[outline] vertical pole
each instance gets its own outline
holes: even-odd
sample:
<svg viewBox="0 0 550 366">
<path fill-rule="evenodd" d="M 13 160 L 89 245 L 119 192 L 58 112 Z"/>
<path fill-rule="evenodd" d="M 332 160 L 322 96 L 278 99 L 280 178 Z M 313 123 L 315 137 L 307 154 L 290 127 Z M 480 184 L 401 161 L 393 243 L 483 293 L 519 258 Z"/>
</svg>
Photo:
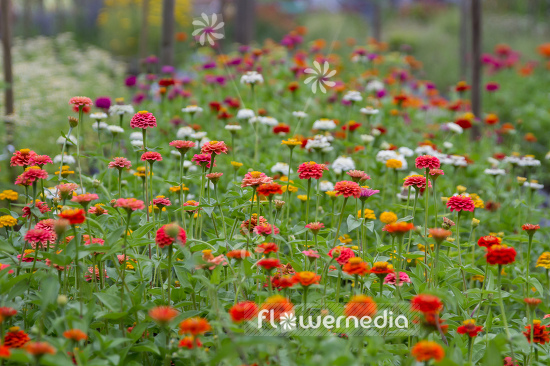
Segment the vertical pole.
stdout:
<svg viewBox="0 0 550 366">
<path fill-rule="evenodd" d="M 469 11 L 469 0 L 460 0 L 459 6 L 460 8 L 460 46 L 459 50 L 460 66 L 460 80 L 468 80 L 468 60 L 469 56 L 468 43 L 468 21 L 470 12 Z"/>
<path fill-rule="evenodd" d="M 236 39 L 238 43 L 248 45 L 252 40 L 254 36 L 255 28 L 255 0 L 237 0 L 237 13 L 236 17 L 237 23 L 236 35 Z"/>
<path fill-rule="evenodd" d="M 148 24 L 149 8 L 149 0 L 142 0 L 141 13 L 140 41 L 139 42 L 139 57 L 141 61 L 147 57 L 148 32 L 149 22 Z"/>
<path fill-rule="evenodd" d="M 174 51 L 175 23 L 174 15 L 175 5 L 175 0 L 163 0 L 162 16 L 163 22 L 162 26 L 161 45 L 161 66 L 167 65 L 174 66 Z"/>
<path fill-rule="evenodd" d="M 0 0 L 1 5 L 0 6 L 1 19 L 0 24 L 1 28 L 3 57 L 3 69 L 4 81 L 6 85 L 4 91 L 4 102 L 5 110 L 4 114 L 5 132 L 5 137 L 4 146 L 6 147 L 14 144 L 14 120 L 13 122 L 14 106 L 13 78 L 11 49 L 11 28 L 12 24 L 11 19 L 12 15 L 11 0 Z M 13 172 L 12 168 L 7 170 Z"/>
<path fill-rule="evenodd" d="M 482 69 L 481 61 L 482 41 L 482 0 L 472 0 L 471 8 L 472 12 L 472 94 L 472 111 L 476 118 L 481 118 L 482 106 L 482 102 L 481 87 L 482 77 L 481 73 Z M 480 132 L 478 128 L 472 128 L 472 138 L 477 138 Z"/>
</svg>

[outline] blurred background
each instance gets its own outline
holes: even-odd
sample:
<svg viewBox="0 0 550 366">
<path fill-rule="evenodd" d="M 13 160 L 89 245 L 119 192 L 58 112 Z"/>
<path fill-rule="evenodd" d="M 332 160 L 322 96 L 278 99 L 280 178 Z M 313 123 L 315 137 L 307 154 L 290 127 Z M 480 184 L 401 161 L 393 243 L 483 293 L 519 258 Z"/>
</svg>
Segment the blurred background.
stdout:
<svg viewBox="0 0 550 366">
<path fill-rule="evenodd" d="M 225 36 L 221 46 L 227 47 L 235 42 L 245 43 L 254 42 L 260 44 L 267 39 L 279 40 L 298 25 L 307 27 L 306 42 L 318 39 L 334 39 L 336 31 L 340 41 L 352 39 L 363 45 L 368 37 L 380 38 L 395 49 L 405 48 L 421 62 L 426 70 L 430 70 L 430 79 L 440 87 L 452 85 L 460 76 L 461 3 L 470 1 L 452 0 L 174 0 L 176 51 L 184 52 L 192 30 L 191 20 L 204 12 L 222 14 L 225 22 Z M 54 37 L 67 32 L 79 47 L 92 45 L 108 52 L 117 60 L 126 62 L 131 67 L 136 65 L 138 58 L 160 53 L 161 29 L 163 25 L 162 0 L 13 0 L 13 36 L 19 41 L 40 36 Z M 505 43 L 528 58 L 536 54 L 536 46 L 549 38 L 550 26 L 545 20 L 550 16 L 550 0 L 483 0 L 483 51 L 491 52 L 498 43 Z M 147 36 L 144 41 L 141 35 L 145 28 Z M 238 36 L 244 33 L 238 28 L 245 28 L 245 36 Z M 241 17 L 239 13 L 249 13 Z"/>
</svg>

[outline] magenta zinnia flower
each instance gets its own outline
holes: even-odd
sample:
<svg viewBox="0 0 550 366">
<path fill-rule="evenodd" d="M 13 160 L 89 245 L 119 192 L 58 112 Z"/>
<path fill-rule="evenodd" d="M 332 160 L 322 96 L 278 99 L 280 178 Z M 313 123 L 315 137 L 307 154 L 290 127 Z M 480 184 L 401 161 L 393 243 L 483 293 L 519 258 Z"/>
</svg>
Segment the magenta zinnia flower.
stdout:
<svg viewBox="0 0 550 366">
<path fill-rule="evenodd" d="M 396 285 L 396 277 L 395 273 L 388 273 L 384 280 L 383 284 Z M 403 272 L 399 272 L 399 286 L 402 286 L 404 282 L 405 283 L 411 283 L 410 277 L 405 273 Z"/>
<path fill-rule="evenodd" d="M 145 111 L 140 111 L 133 116 L 130 123 L 131 128 L 139 128 L 143 129 L 157 127 L 156 119 L 153 114 L 149 112 L 144 110 Z"/>
<path fill-rule="evenodd" d="M 29 167 L 20 175 L 18 177 L 15 182 L 16 185 L 22 185 L 27 186 L 35 182 L 36 180 L 41 179 L 47 179 L 48 177 L 48 173 L 44 170 L 41 169 L 37 167 Z"/>
<path fill-rule="evenodd" d="M 468 211 L 473 212 L 475 208 L 475 206 L 470 196 L 453 195 L 455 196 L 450 196 L 446 206 L 450 209 L 451 212 L 456 211 L 458 212 L 463 211 Z"/>
<path fill-rule="evenodd" d="M 155 241 L 157 245 L 161 248 L 163 248 L 172 244 L 176 241 L 182 246 L 186 243 L 186 234 L 185 230 L 176 224 L 172 223 L 171 224 L 167 224 L 158 229 L 156 233 Z"/>
<path fill-rule="evenodd" d="M 195 154 L 191 160 L 191 161 L 196 163 L 196 165 L 203 167 L 210 168 L 211 164 L 212 156 L 209 154 Z M 214 166 L 216 166 L 215 162 L 214 161 Z"/>
<path fill-rule="evenodd" d="M 361 190 L 360 194 L 359 199 L 363 201 L 376 194 L 380 192 L 379 190 L 375 190 L 368 188 L 362 188 L 361 186 Z"/>
<path fill-rule="evenodd" d="M 152 200 L 153 205 L 154 205 L 162 209 L 164 207 L 171 206 L 171 202 L 169 199 L 162 196 L 160 196 Z"/>
<path fill-rule="evenodd" d="M 30 243 L 35 250 L 37 244 L 39 244 L 41 248 L 45 248 L 49 243 L 53 243 L 56 239 L 56 234 L 51 231 L 43 229 L 38 228 L 34 228 L 27 231 L 24 237 L 25 240 Z"/>
<path fill-rule="evenodd" d="M 253 231 L 255 234 L 265 236 L 271 235 L 274 231 L 274 235 L 279 233 L 279 229 L 273 225 L 266 223 L 255 226 Z"/>
</svg>

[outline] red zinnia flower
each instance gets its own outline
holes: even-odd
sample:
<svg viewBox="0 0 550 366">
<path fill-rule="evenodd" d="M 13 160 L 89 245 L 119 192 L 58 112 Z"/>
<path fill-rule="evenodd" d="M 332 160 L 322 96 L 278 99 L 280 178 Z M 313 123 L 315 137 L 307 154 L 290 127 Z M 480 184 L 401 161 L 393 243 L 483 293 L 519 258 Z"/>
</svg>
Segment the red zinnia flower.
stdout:
<svg viewBox="0 0 550 366">
<path fill-rule="evenodd" d="M 47 155 L 32 155 L 30 159 L 29 160 L 29 164 L 27 165 L 35 166 L 39 166 L 41 167 L 47 164 L 53 164 L 53 162 L 49 156 Z"/>
<path fill-rule="evenodd" d="M 386 231 L 390 233 L 390 234 L 403 235 L 407 232 L 414 229 L 415 228 L 414 224 L 405 222 L 395 222 L 397 223 L 388 224 L 384 226 L 383 231 Z"/>
<path fill-rule="evenodd" d="M 497 237 L 489 235 L 487 236 L 480 237 L 479 241 L 478 239 L 478 244 L 479 246 L 489 248 L 493 246 L 494 245 L 498 245 L 501 243 L 501 239 Z"/>
<path fill-rule="evenodd" d="M 185 230 L 174 223 L 170 223 L 172 224 L 167 224 L 158 229 L 156 233 L 155 241 L 157 245 L 161 248 L 173 244 L 177 240 L 178 244 L 182 246 L 186 243 L 186 234 Z"/>
<path fill-rule="evenodd" d="M 190 334 L 194 336 L 200 335 L 210 331 L 211 327 L 207 320 L 202 318 L 196 317 L 192 317 L 194 318 L 189 318 L 182 321 L 179 325 L 180 330 L 179 333 L 182 334 Z"/>
<path fill-rule="evenodd" d="M 248 251 L 243 249 L 241 250 L 233 250 L 226 253 L 226 256 L 229 258 L 240 260 L 251 256 L 251 253 Z"/>
<path fill-rule="evenodd" d="M 444 359 L 445 353 L 442 347 L 438 344 L 436 342 L 423 340 L 414 345 L 411 351 L 411 355 L 419 362 L 425 362 L 429 361 L 433 359 L 438 362 Z"/>
<path fill-rule="evenodd" d="M 262 259 L 256 263 L 259 267 L 261 267 L 267 271 L 271 271 L 272 269 L 281 267 L 281 264 L 279 260 L 275 258 L 266 258 Z"/>
<path fill-rule="evenodd" d="M 252 301 L 245 301 L 236 304 L 230 308 L 229 313 L 233 322 L 238 323 L 245 321 L 251 320 L 257 316 L 258 310 L 258 306 Z"/>
<path fill-rule="evenodd" d="M 340 246 L 338 246 L 328 251 L 328 255 L 333 258 L 342 266 L 346 264 L 349 260 L 351 258 L 355 257 L 355 253 L 349 248 L 344 247 Z"/>
<path fill-rule="evenodd" d="M 469 319 L 464 321 L 462 325 L 457 328 L 457 333 L 462 334 L 468 334 L 469 337 L 474 337 L 478 335 L 483 329 L 483 326 L 476 326 L 475 319 Z"/>
<path fill-rule="evenodd" d="M 265 196 L 269 197 L 278 194 L 283 194 L 282 187 L 277 183 L 270 183 L 268 184 L 263 184 L 258 187 L 257 190 L 258 195 Z"/>
<path fill-rule="evenodd" d="M 76 225 L 84 223 L 86 219 L 86 214 L 84 210 L 82 209 L 70 209 L 62 211 L 59 215 L 59 218 L 65 219 L 69 221 L 70 225 Z"/>
<path fill-rule="evenodd" d="M 148 151 L 148 152 L 143 153 L 141 157 L 141 161 L 147 161 L 151 163 L 152 163 L 155 161 L 161 161 L 163 160 L 161 154 L 157 152 L 152 151 Z"/>
<path fill-rule="evenodd" d="M 534 320 L 532 325 L 525 326 L 526 331 L 522 332 L 530 343 L 531 341 L 531 327 L 533 326 L 533 342 L 544 345 L 550 341 L 550 331 L 546 330 L 547 326 L 545 325 L 541 325 L 541 320 Z"/>
<path fill-rule="evenodd" d="M 317 222 L 313 222 L 306 225 L 304 227 L 310 229 L 313 234 L 317 234 L 319 231 L 325 227 L 323 223 Z"/>
<path fill-rule="evenodd" d="M 498 264 L 499 265 L 504 265 L 512 263 L 515 261 L 516 251 L 513 247 L 509 247 L 505 245 L 494 245 L 489 248 L 487 253 L 485 256 L 488 263 L 492 265 Z"/>
<path fill-rule="evenodd" d="M 5 334 L 3 343 L 5 347 L 12 348 L 21 348 L 30 341 L 30 338 L 26 332 L 22 330 L 18 327 L 9 328 L 8 332 Z"/>
<path fill-rule="evenodd" d="M 293 307 L 292 303 L 288 301 L 285 297 L 279 295 L 275 295 L 266 299 L 265 303 L 261 306 L 261 310 L 266 310 L 269 312 L 263 316 L 270 320 L 272 316 L 273 320 L 280 320 L 280 317 L 284 314 L 288 314 L 293 312 Z"/>
<path fill-rule="evenodd" d="M 475 206 L 470 196 L 468 196 L 455 195 L 450 197 L 446 205 L 450 210 L 451 212 L 456 211 L 458 212 L 463 211 L 468 211 L 472 212 L 475 210 Z"/>
<path fill-rule="evenodd" d="M 411 301 L 412 310 L 421 312 L 425 314 L 431 313 L 433 314 L 438 313 L 443 309 L 443 304 L 437 296 L 425 294 L 421 294 L 414 297 Z"/>
<path fill-rule="evenodd" d="M 261 244 L 257 246 L 258 247 L 254 250 L 258 253 L 262 253 L 267 255 L 271 253 L 277 253 L 278 251 L 278 247 L 275 243 L 271 242 L 265 242 Z"/>
<path fill-rule="evenodd" d="M 525 224 L 523 225 L 522 226 L 522 230 L 526 231 L 529 235 L 533 235 L 540 227 L 539 225 L 531 224 Z"/>
<path fill-rule="evenodd" d="M 202 343 L 201 342 L 198 338 L 191 336 L 187 336 L 183 338 L 182 338 L 178 344 L 178 347 L 183 348 L 192 349 L 196 347 L 202 347 Z"/>
<path fill-rule="evenodd" d="M 40 209 L 40 213 L 43 213 L 51 211 L 51 210 L 46 203 L 38 200 L 36 200 L 35 203 L 36 208 Z M 31 209 L 32 203 L 28 205 L 24 207 L 23 207 L 22 211 L 23 213 L 23 217 L 29 217 L 31 214 Z"/>
</svg>

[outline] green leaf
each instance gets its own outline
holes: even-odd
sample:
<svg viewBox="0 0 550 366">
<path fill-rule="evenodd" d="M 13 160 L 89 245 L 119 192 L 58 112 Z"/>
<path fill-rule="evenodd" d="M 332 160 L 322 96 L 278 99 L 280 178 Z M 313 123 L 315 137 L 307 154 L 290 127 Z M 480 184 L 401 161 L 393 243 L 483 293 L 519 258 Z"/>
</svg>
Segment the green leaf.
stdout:
<svg viewBox="0 0 550 366">
<path fill-rule="evenodd" d="M 360 226 L 362 222 L 362 221 L 358 219 L 354 216 L 350 214 L 347 218 L 348 233 L 354 230 Z"/>
</svg>

